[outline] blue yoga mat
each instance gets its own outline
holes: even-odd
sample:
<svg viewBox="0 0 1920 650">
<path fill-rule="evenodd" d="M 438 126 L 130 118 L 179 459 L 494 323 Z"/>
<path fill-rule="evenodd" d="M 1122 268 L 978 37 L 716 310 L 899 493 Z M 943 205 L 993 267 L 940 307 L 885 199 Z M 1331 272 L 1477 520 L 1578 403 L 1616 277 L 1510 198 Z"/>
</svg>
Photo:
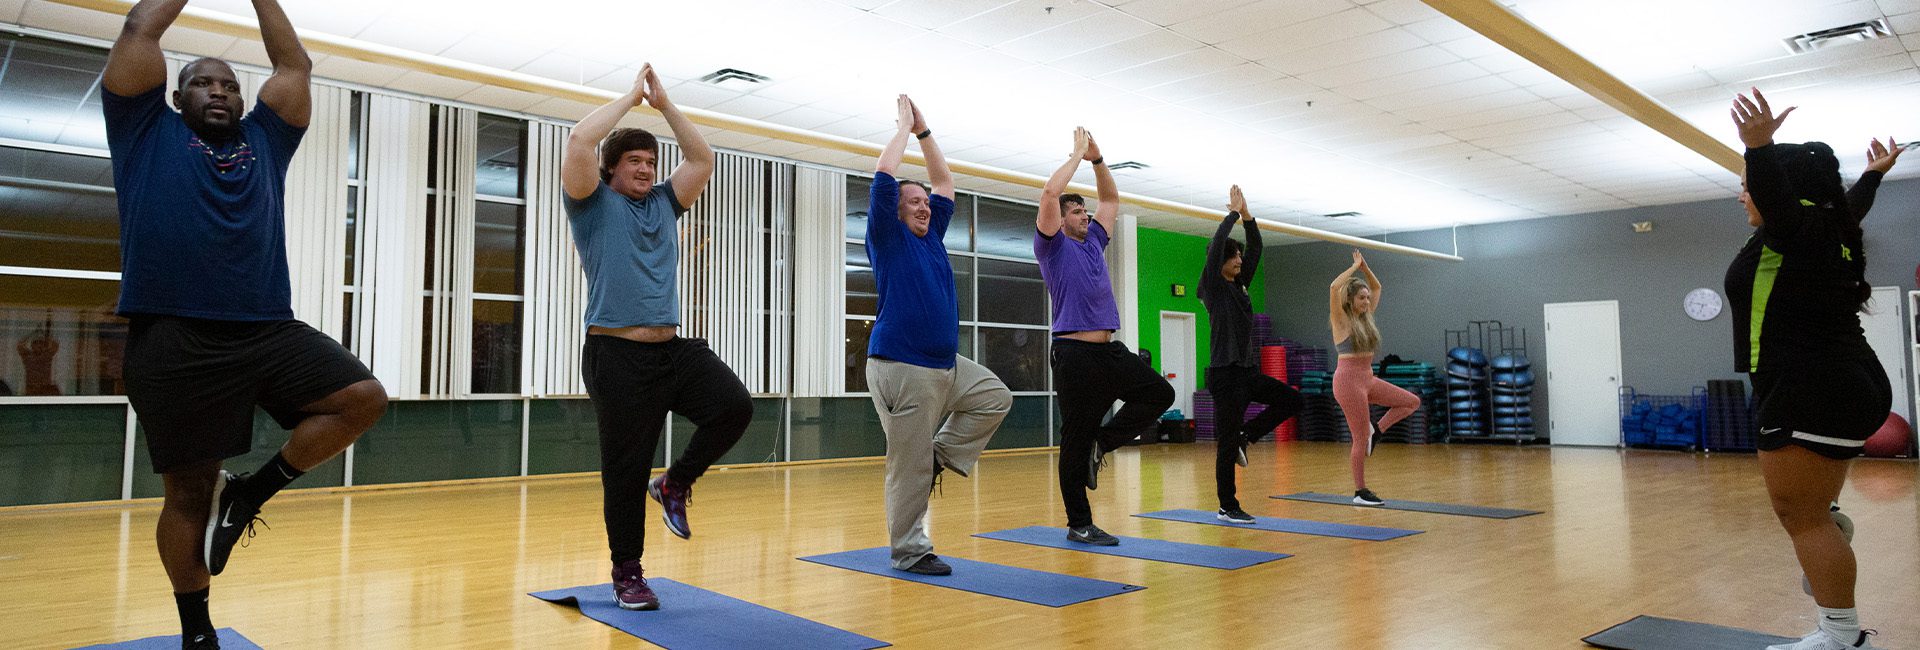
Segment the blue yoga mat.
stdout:
<svg viewBox="0 0 1920 650">
<path fill-rule="evenodd" d="M 949 576 L 925 576 L 892 568 L 890 551 L 886 546 L 798 558 L 805 561 L 887 577 L 1054 607 L 1060 607 L 1145 589 L 1145 587 L 969 560 L 947 556 L 939 556 L 954 569 Z"/>
<path fill-rule="evenodd" d="M 181 635 L 157 636 L 123 642 L 85 646 L 73 650 L 179 650 L 182 644 Z M 261 648 L 231 628 L 221 628 L 216 631 L 223 650 L 261 650 Z"/>
<path fill-rule="evenodd" d="M 614 604 L 611 583 L 533 593 L 529 595 L 556 604 L 574 606 L 590 618 L 657 645 L 671 649 L 687 648 L 826 649 L 865 650 L 886 647 L 890 644 L 731 597 L 667 579 L 653 578 L 647 582 L 661 600 L 661 608 L 653 611 L 628 611 Z"/>
<path fill-rule="evenodd" d="M 1214 512 L 1186 509 L 1176 509 L 1133 515 L 1139 517 L 1269 531 L 1334 537 L 1372 541 L 1384 541 L 1417 534 L 1425 531 L 1393 528 L 1365 526 L 1272 517 L 1257 517 L 1254 524 L 1236 524 L 1219 520 Z"/>
<path fill-rule="evenodd" d="M 1360 506 L 1352 502 L 1352 497 L 1348 496 L 1310 492 L 1283 495 L 1277 495 L 1270 498 L 1340 505 L 1430 513 L 1462 515 L 1487 518 L 1508 519 L 1540 514 L 1540 511 L 1467 505 L 1460 505 L 1389 499 L 1381 506 Z"/>
<path fill-rule="evenodd" d="M 1066 529 L 1041 526 L 1031 526 L 1022 528 L 976 534 L 975 537 L 1101 554 L 1229 570 L 1239 569 L 1293 556 L 1288 554 L 1132 537 L 1118 537 L 1121 543 L 1116 546 L 1098 546 L 1073 542 L 1065 539 Z"/>
<path fill-rule="evenodd" d="M 1582 639 L 1586 644 L 1614 650 L 1756 650 L 1774 644 L 1791 644 L 1797 642 L 1796 638 L 1776 636 L 1742 629 L 1642 615 Z"/>
</svg>

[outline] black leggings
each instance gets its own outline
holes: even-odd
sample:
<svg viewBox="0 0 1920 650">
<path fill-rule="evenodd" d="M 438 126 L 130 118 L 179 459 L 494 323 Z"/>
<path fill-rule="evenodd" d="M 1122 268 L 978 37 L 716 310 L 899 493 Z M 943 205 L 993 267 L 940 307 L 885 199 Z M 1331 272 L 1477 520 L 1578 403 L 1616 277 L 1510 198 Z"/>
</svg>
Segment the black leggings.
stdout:
<svg viewBox="0 0 1920 650">
<path fill-rule="evenodd" d="M 678 460 L 667 471 L 668 480 L 689 486 L 738 441 L 754 415 L 751 395 L 734 373 L 699 339 L 676 338 L 663 343 L 643 343 L 610 336 L 589 335 L 583 349 L 583 376 L 597 415 L 602 464 L 603 505 L 611 559 L 616 564 L 643 556 L 647 491 L 656 449 L 668 412 L 680 413 L 698 426 Z"/>
<path fill-rule="evenodd" d="M 1236 478 L 1236 452 L 1246 440 L 1247 432 L 1254 432 L 1255 437 L 1269 433 L 1282 422 L 1296 415 L 1303 409 L 1304 399 L 1297 390 L 1253 368 L 1237 366 L 1209 367 L 1206 382 L 1214 402 L 1214 428 L 1217 446 L 1215 477 L 1221 509 L 1238 509 Z M 1250 402 L 1264 403 L 1268 408 L 1251 421 L 1244 420 L 1245 411 Z"/>
<path fill-rule="evenodd" d="M 1175 400 L 1171 385 L 1121 342 L 1092 343 L 1071 339 L 1053 339 L 1052 366 L 1062 418 L 1058 476 L 1069 527 L 1092 525 L 1092 515 L 1086 492 L 1090 458 L 1097 443 L 1101 452 L 1114 450 L 1150 428 Z M 1100 422 L 1117 398 L 1125 404 L 1104 426 Z"/>
</svg>

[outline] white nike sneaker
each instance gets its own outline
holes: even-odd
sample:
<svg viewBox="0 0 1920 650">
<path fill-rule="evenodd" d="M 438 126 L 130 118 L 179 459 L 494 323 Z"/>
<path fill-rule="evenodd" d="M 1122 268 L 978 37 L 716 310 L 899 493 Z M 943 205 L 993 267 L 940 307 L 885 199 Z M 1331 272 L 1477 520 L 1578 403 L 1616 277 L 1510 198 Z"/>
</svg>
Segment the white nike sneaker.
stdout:
<svg viewBox="0 0 1920 650">
<path fill-rule="evenodd" d="M 1867 637 L 1878 632 L 1869 630 L 1861 632 L 1860 645 L 1856 646 L 1835 637 L 1823 630 L 1816 629 L 1796 643 L 1769 646 L 1767 650 L 1876 650 Z"/>
</svg>

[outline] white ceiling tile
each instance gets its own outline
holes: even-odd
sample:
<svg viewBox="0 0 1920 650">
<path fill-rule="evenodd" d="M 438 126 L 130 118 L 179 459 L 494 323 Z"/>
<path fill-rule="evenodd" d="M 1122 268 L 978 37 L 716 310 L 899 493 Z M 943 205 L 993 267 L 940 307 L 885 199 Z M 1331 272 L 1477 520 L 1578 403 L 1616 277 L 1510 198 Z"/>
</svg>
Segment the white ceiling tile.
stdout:
<svg viewBox="0 0 1920 650">
<path fill-rule="evenodd" d="M 1297 75 L 1341 66 L 1419 48 L 1427 45 L 1426 41 L 1403 29 L 1396 28 L 1377 31 L 1333 42 L 1317 47 L 1295 50 L 1260 60 L 1262 64 L 1271 66 L 1286 74 Z"/>
<path fill-rule="evenodd" d="M 1359 100 L 1363 100 L 1466 80 L 1487 75 L 1484 71 L 1468 62 L 1461 61 L 1436 67 L 1338 87 L 1333 89 L 1341 94 Z"/>
<path fill-rule="evenodd" d="M 1225 89 L 1244 88 L 1275 81 L 1280 73 L 1255 63 L 1244 63 L 1215 72 L 1144 89 L 1142 93 L 1170 103 L 1180 103 L 1214 95 Z M 1281 81 L 1297 81 L 1289 79 Z"/>
<path fill-rule="evenodd" d="M 20 22 L 25 25 L 60 32 L 110 40 L 117 38 L 125 18 L 108 13 L 42 1 L 29 3 L 20 10 Z"/>
<path fill-rule="evenodd" d="M 1210 114 L 1222 115 L 1234 113 L 1249 107 L 1291 98 L 1302 97 L 1323 91 L 1309 83 L 1293 78 L 1280 78 L 1264 82 L 1229 86 L 1225 86 L 1226 90 L 1185 102 L 1189 106 Z M 1278 116 L 1268 113 L 1264 119 Z"/>
<path fill-rule="evenodd" d="M 1002 0 L 896 0 L 871 9 L 876 14 L 925 29 L 934 29 L 987 12 L 1006 3 Z"/>
<path fill-rule="evenodd" d="M 1437 47 L 1428 45 L 1420 48 L 1362 60 L 1297 75 L 1302 79 L 1325 88 L 1336 88 L 1352 84 L 1439 66 L 1460 60 L 1455 56 Z M 1401 30 L 1392 30 L 1384 33 L 1407 34 Z M 1409 34 L 1405 38 L 1415 38 Z"/>
<path fill-rule="evenodd" d="M 993 2 L 1000 7 L 962 21 L 934 27 L 940 33 L 983 46 L 993 46 L 1011 40 L 1050 30 L 1107 10 L 1092 2 L 1061 2 L 1057 0 L 1022 0 L 1015 2 Z"/>
<path fill-rule="evenodd" d="M 378 87 L 385 86 L 407 71 L 396 67 L 366 62 L 339 56 L 330 56 L 323 59 L 316 58 L 313 76 Z"/>
<path fill-rule="evenodd" d="M 1208 48 L 1191 51 L 1175 56 L 1101 76 L 1099 80 L 1111 82 L 1123 87 L 1143 89 L 1174 81 L 1222 71 L 1244 63 L 1241 59 L 1215 49 Z"/>
<path fill-rule="evenodd" d="M 769 121 L 801 129 L 817 129 L 826 125 L 846 119 L 845 115 L 808 106 L 802 106 L 773 115 L 765 119 Z"/>
<path fill-rule="evenodd" d="M 712 106 L 713 110 L 726 114 L 750 119 L 763 120 L 773 115 L 796 108 L 793 103 L 751 94 L 746 94 Z"/>
<path fill-rule="evenodd" d="M 161 45 L 164 50 L 171 52 L 179 52 L 203 56 L 220 56 L 238 42 L 237 38 L 184 28 L 169 29 L 162 37 Z"/>
<path fill-rule="evenodd" d="M 1920 12 L 1920 0 L 1876 0 L 1879 9 L 1886 15 L 1891 16 L 1915 12 Z"/>
<path fill-rule="evenodd" d="M 1506 113 L 1514 107 L 1532 103 L 1543 104 L 1543 110 L 1564 113 L 1555 106 L 1522 89 L 1506 87 L 1487 81 L 1491 78 L 1481 78 L 1430 89 L 1429 94 L 1431 101 L 1427 106 L 1400 111 L 1403 115 L 1418 116 L 1420 121 L 1431 123 L 1436 120 L 1471 113 L 1485 114 L 1495 122 L 1532 116 L 1517 116 Z M 1373 100 L 1377 107 L 1380 100 Z"/>
<path fill-rule="evenodd" d="M 387 86 L 394 89 L 430 97 L 447 98 L 458 97 L 479 88 L 480 84 L 468 81 L 451 79 L 416 71 L 409 71 L 389 82 Z"/>
<path fill-rule="evenodd" d="M 546 96 L 522 91 L 492 86 L 482 86 L 454 99 L 463 102 L 506 110 L 519 112 L 545 101 Z"/>
<path fill-rule="evenodd" d="M 1232 8 L 1250 4 L 1253 0 L 1120 0 L 1109 3 L 1121 11 L 1160 25 L 1169 25 L 1196 20 L 1205 16 L 1211 16 Z"/>
<path fill-rule="evenodd" d="M 1272 30 L 1254 32 L 1218 43 L 1220 48 L 1252 60 L 1261 60 L 1332 43 L 1345 39 L 1392 28 L 1392 24 L 1362 9 L 1354 8 Z M 1277 2 L 1271 4 L 1291 6 L 1293 2 Z"/>
<path fill-rule="evenodd" d="M 1559 132 L 1586 124 L 1585 120 L 1567 111 L 1557 111 L 1536 116 L 1500 122 L 1482 126 L 1447 131 L 1450 135 L 1488 147 L 1497 147 L 1504 142 L 1533 137 L 1543 131 Z"/>
<path fill-rule="evenodd" d="M 1366 4 L 1364 9 L 1395 24 L 1407 24 L 1444 16 L 1419 0 L 1384 0 Z"/>
<path fill-rule="evenodd" d="M 1480 37 L 1477 33 L 1450 18 L 1442 16 L 1421 21 L 1407 25 L 1407 29 L 1433 43 L 1440 43 L 1470 37 Z"/>
<path fill-rule="evenodd" d="M 416 52 L 436 54 L 464 39 L 481 26 L 479 12 L 446 12 L 425 2 L 395 2 L 393 7 L 382 19 L 371 24 L 358 34 L 357 38 Z M 431 29 L 421 26 L 432 25 Z"/>
<path fill-rule="evenodd" d="M 526 112 L 533 114 L 551 117 L 562 120 L 577 121 L 583 118 L 598 106 L 561 98 L 550 98 L 540 103 L 528 108 Z"/>
<path fill-rule="evenodd" d="M 779 157 L 792 157 L 804 151 L 816 149 L 811 145 L 774 139 L 769 139 L 750 146 L 748 150 L 764 155 Z"/>
<path fill-rule="evenodd" d="M 679 105 L 709 109 L 717 105 L 739 97 L 744 93 L 696 81 L 686 81 L 668 85 L 663 81 L 663 85 L 667 85 L 667 95 L 670 100 Z"/>
<path fill-rule="evenodd" d="M 266 49 L 263 44 L 258 41 L 245 41 L 236 39 L 225 51 L 214 56 L 232 63 L 239 63 L 265 67 L 270 65 Z"/>
<path fill-rule="evenodd" d="M 557 52 L 551 52 L 538 57 L 515 69 L 523 73 L 563 82 L 584 85 L 592 80 L 602 78 L 616 70 L 619 66 L 589 60 L 573 54 Z"/>
<path fill-rule="evenodd" d="M 996 45 L 995 50 L 1032 62 L 1049 62 L 1157 30 L 1156 26 L 1116 12 L 1099 12 L 1058 28 Z"/>
<path fill-rule="evenodd" d="M 9 22 L 19 22 L 20 16 L 23 9 L 28 0 L 0 0 L 0 21 Z"/>
<path fill-rule="evenodd" d="M 1210 44 L 1217 44 L 1262 32 L 1267 32 L 1345 11 L 1364 11 L 1353 7 L 1348 0 L 1287 0 L 1283 1 L 1268 1 L 1242 5 L 1200 18 L 1171 25 L 1171 29 Z M 1385 27 L 1386 23 L 1368 14 Z"/>
<path fill-rule="evenodd" d="M 1190 39 L 1166 30 L 1155 30 L 1145 34 L 1054 61 L 1049 66 L 1091 78 L 1195 50 L 1204 46 Z"/>
</svg>

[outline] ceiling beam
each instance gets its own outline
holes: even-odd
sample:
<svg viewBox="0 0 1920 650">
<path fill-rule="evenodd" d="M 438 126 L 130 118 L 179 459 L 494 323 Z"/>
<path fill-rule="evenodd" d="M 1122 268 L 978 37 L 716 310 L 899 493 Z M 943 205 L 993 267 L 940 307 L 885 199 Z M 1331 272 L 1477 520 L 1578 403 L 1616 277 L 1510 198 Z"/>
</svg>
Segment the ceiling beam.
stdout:
<svg viewBox="0 0 1920 650">
<path fill-rule="evenodd" d="M 1657 100 L 1628 84 L 1572 50 L 1495 0 L 1423 0 L 1427 5 L 1564 80 L 1597 99 L 1737 175 L 1745 169 L 1742 155 L 1678 116 Z"/>
<path fill-rule="evenodd" d="M 342 57 L 595 105 L 604 104 L 620 95 L 614 92 L 315 31 L 299 29 L 299 35 L 309 52 Z M 705 126 L 788 141 L 860 155 L 878 157 L 883 147 L 878 144 L 682 105 L 681 110 L 692 122 Z M 1436 260 L 1463 261 L 1455 255 L 1267 220 L 1258 221 L 1262 229 L 1295 236 Z M 249 40 L 259 40 L 259 27 L 253 19 L 187 6 L 174 25 Z M 1132 207 L 1218 222 L 1225 215 L 1219 208 L 1208 208 L 1123 192 L 1121 199 Z M 955 173 L 1036 188 L 1043 187 L 1047 179 L 1037 175 L 949 159 L 949 166 Z M 46 0 L 54 3 L 124 16 L 135 3 L 131 0 Z M 924 159 L 909 150 L 906 161 L 924 166 Z M 1097 193 L 1091 186 L 1077 185 L 1073 187 L 1090 195 Z"/>
</svg>

